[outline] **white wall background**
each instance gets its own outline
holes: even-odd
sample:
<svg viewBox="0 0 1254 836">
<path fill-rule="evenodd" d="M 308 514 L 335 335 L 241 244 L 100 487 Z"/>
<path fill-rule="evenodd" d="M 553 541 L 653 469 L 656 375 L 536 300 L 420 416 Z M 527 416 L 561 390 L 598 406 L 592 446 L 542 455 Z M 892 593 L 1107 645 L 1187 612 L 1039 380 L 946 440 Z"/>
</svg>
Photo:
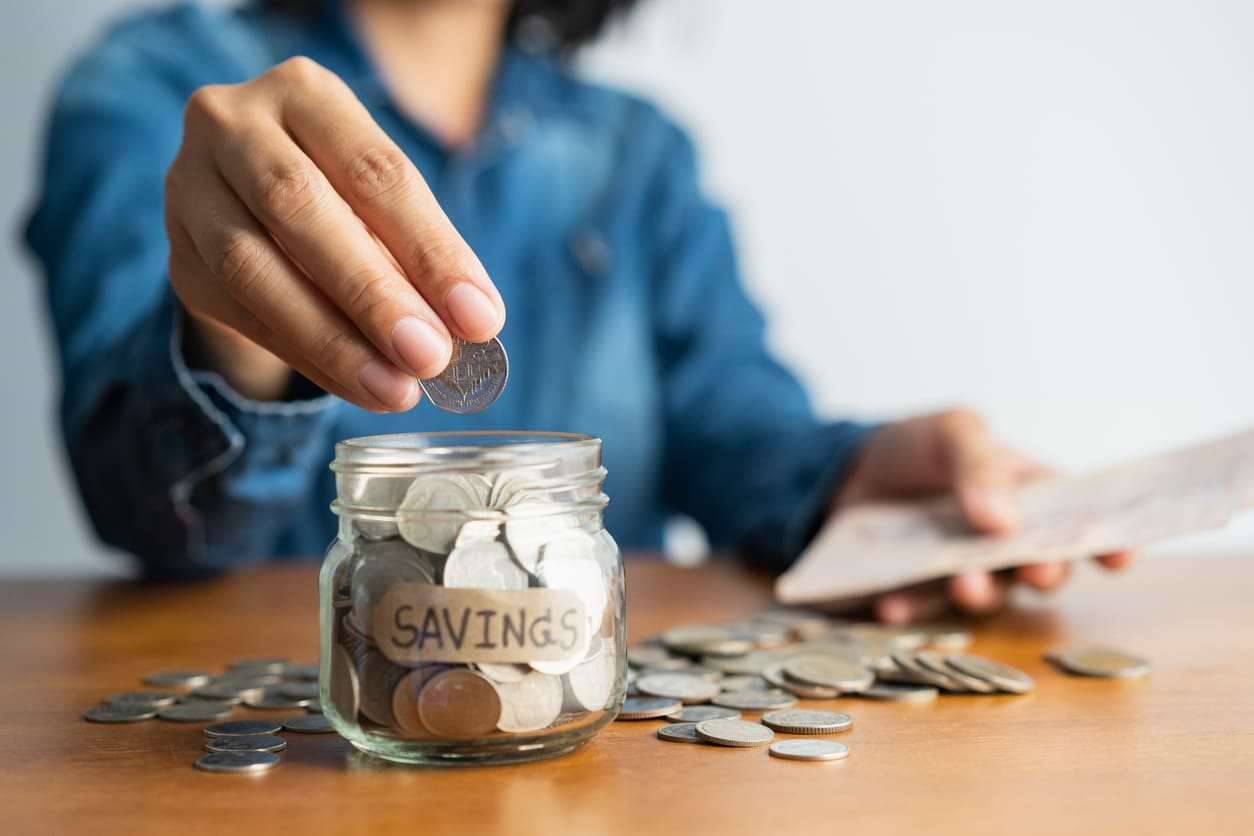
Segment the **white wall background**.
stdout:
<svg viewBox="0 0 1254 836">
<path fill-rule="evenodd" d="M 1065 467 L 1089 467 L 1254 423 L 1254 391 L 1248 370 L 1254 347 L 1254 5 L 1246 0 L 949 0 L 775 0 L 654 0 L 585 59 L 590 74 L 653 94 L 692 129 L 704 151 L 710 190 L 734 210 L 750 287 L 772 315 L 774 344 L 804 373 L 825 412 L 892 416 L 959 402 L 981 406 L 1009 440 Z M 11 234 L 0 245 L 0 314 L 5 472 L 0 500 L 7 541 L 0 574 L 115 572 L 122 564 L 91 543 L 63 467 L 55 435 L 54 388 L 37 285 Z M 0 95 L 7 130 L 0 131 L 0 222 L 11 231 L 30 196 L 45 98 L 58 67 L 107 18 L 131 4 L 115 0 L 61 0 L 49 4 L 10 4 L 0 18 Z M 1254 522 L 1176 548 L 1254 549 Z"/>
</svg>

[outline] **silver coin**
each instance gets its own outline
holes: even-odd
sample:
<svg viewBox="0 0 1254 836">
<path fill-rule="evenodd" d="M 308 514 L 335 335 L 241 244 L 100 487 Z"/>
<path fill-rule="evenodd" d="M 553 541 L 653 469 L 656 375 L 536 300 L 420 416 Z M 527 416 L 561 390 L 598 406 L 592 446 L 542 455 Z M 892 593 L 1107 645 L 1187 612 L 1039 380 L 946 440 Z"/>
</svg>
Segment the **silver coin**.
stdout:
<svg viewBox="0 0 1254 836">
<path fill-rule="evenodd" d="M 250 751 L 248 752 L 218 752 L 205 755 L 198 759 L 194 764 L 196 768 L 204 771 L 222 773 L 255 773 L 272 769 L 280 763 L 280 757 L 274 753 Z"/>
<path fill-rule="evenodd" d="M 1140 678 L 1149 674 L 1151 665 L 1148 659 L 1113 648 L 1101 646 L 1089 646 L 1051 651 L 1046 657 L 1067 672 L 1086 676 L 1112 678 Z"/>
<path fill-rule="evenodd" d="M 763 680 L 776 689 L 781 689 L 803 699 L 834 699 L 843 695 L 842 690 L 810 685 L 793 681 L 784 676 L 784 662 L 780 661 L 767 666 L 762 673 Z M 759 687 L 745 690 L 761 690 Z"/>
<path fill-rule="evenodd" d="M 679 722 L 658 727 L 655 734 L 659 739 L 670 741 L 703 744 L 707 742 L 697 731 L 697 722 Z"/>
<path fill-rule="evenodd" d="M 927 644 L 936 649 L 951 652 L 964 651 L 972 642 L 971 632 L 961 627 L 951 626 L 932 625 L 924 628 L 927 635 Z"/>
<path fill-rule="evenodd" d="M 948 663 L 945 655 L 937 651 L 920 650 L 915 652 L 914 657 L 915 661 L 931 671 L 945 675 L 955 680 L 967 691 L 982 694 L 989 694 L 994 693 L 998 690 L 995 686 L 980 678 L 967 675 Z"/>
<path fill-rule="evenodd" d="M 308 663 L 306 664 L 299 664 L 289 665 L 286 669 L 284 674 L 287 678 L 296 680 L 316 682 L 320 676 L 320 666 L 316 663 Z"/>
<path fill-rule="evenodd" d="M 244 704 L 250 708 L 262 710 L 288 710 L 301 708 L 313 701 L 310 697 L 301 698 L 289 697 L 280 692 L 277 686 L 263 690 L 260 694 L 254 693 L 247 696 Z"/>
<path fill-rule="evenodd" d="M 264 692 L 265 686 L 248 686 L 231 683 L 214 682 L 199 687 L 192 691 L 189 696 L 193 698 L 209 701 L 228 702 L 237 704 L 252 696 L 257 696 Z"/>
<path fill-rule="evenodd" d="M 268 734 L 264 735 L 243 735 L 216 737 L 205 739 L 205 749 L 209 752 L 245 752 L 249 751 L 278 752 L 287 748 L 287 741 L 281 737 Z"/>
<path fill-rule="evenodd" d="M 509 368 L 507 355 L 500 341 L 495 338 L 483 343 L 470 343 L 458 337 L 452 336 L 452 356 L 446 369 L 439 376 L 419 381 L 424 392 L 433 405 L 445 411 L 460 414 L 480 412 L 496 401 L 506 386 Z"/>
<path fill-rule="evenodd" d="M 653 697 L 630 697 L 625 699 L 622 707 L 616 719 L 625 721 L 647 719 L 653 719 L 667 716 L 681 709 L 683 704 L 677 699 Z"/>
<path fill-rule="evenodd" d="M 564 511 L 564 505 L 552 501 L 532 499 L 515 503 L 505 508 L 507 519 L 504 525 L 504 535 L 512 553 L 522 567 L 530 573 L 536 573 L 544 545 L 564 532 L 577 529 L 579 524 L 578 519 Z"/>
<path fill-rule="evenodd" d="M 82 719 L 96 723 L 129 723 L 147 720 L 155 718 L 158 710 L 156 706 L 137 704 L 107 704 L 91 708 L 82 715 Z"/>
<path fill-rule="evenodd" d="M 563 678 L 563 710 L 574 712 L 589 711 L 598 711 L 605 708 L 610 700 L 617 675 L 618 657 L 614 650 L 614 643 L 607 639 L 600 639 L 601 650 L 567 673 Z"/>
<path fill-rule="evenodd" d="M 360 690 L 359 679 L 351 656 L 345 648 L 337 645 L 331 648 L 329 667 L 328 695 L 334 708 L 342 717 L 351 722 L 355 722 L 360 707 Z"/>
<path fill-rule="evenodd" d="M 319 696 L 319 685 L 315 682 L 295 682 L 293 683 L 285 683 L 278 686 L 279 692 L 282 696 L 294 699 L 307 700 L 316 700 Z"/>
<path fill-rule="evenodd" d="M 732 675 L 725 676 L 718 681 L 720 688 L 724 691 L 769 690 L 771 686 L 761 675 Z"/>
<path fill-rule="evenodd" d="M 834 741 L 818 739 L 791 739 L 773 742 L 767 750 L 771 756 L 785 759 L 805 761 L 824 761 L 839 760 L 847 757 L 849 753 L 848 747 L 844 744 Z"/>
<path fill-rule="evenodd" d="M 726 674 L 737 675 L 759 675 L 766 666 L 778 660 L 778 654 L 762 651 L 753 651 L 744 655 L 723 657 L 717 656 L 707 656 L 702 659 L 705 664 Z"/>
<path fill-rule="evenodd" d="M 763 715 L 761 722 L 775 731 L 793 734 L 829 734 L 847 730 L 852 727 L 852 720 L 847 714 L 836 712 L 817 710 L 794 710 L 771 711 Z"/>
<path fill-rule="evenodd" d="M 871 686 L 874 681 L 874 674 L 860 663 L 831 656 L 806 655 L 790 658 L 784 664 L 783 673 L 790 679 L 806 684 L 837 689 L 845 693 L 854 693 Z"/>
<path fill-rule="evenodd" d="M 304 706 L 305 711 L 311 714 L 324 714 L 321 702 L 318 699 Z"/>
<path fill-rule="evenodd" d="M 896 651 L 891 656 L 892 668 L 885 666 L 876 670 L 880 678 L 909 683 L 930 685 L 949 692 L 960 693 L 965 690 L 959 681 L 950 675 L 936 671 L 924 666 L 916 660 L 915 654 L 907 651 Z"/>
<path fill-rule="evenodd" d="M 157 717 L 162 720 L 172 722 L 195 723 L 218 721 L 230 716 L 233 710 L 233 706 L 209 702 L 195 702 L 160 707 Z"/>
<path fill-rule="evenodd" d="M 526 589 L 529 585 L 528 574 L 513 561 L 505 544 L 497 542 L 475 542 L 454 548 L 450 554 L 443 570 L 443 585 L 449 588 L 464 588 L 505 590 Z"/>
<path fill-rule="evenodd" d="M 774 731 L 760 724 L 738 719 L 716 719 L 703 721 L 696 725 L 696 732 L 706 741 L 720 745 L 735 747 L 750 747 L 768 744 L 774 737 Z"/>
<path fill-rule="evenodd" d="M 754 649 L 753 637 L 722 627 L 703 625 L 685 625 L 666 631 L 662 637 L 663 643 L 672 651 L 689 655 L 707 655 L 717 657 L 746 655 Z"/>
<path fill-rule="evenodd" d="M 398 510 L 398 525 L 402 538 L 411 545 L 428 552 L 444 555 L 449 553 L 461 528 L 465 511 L 486 508 L 486 496 L 481 495 L 479 483 L 468 479 L 462 474 L 421 475 L 412 482 Z"/>
<path fill-rule="evenodd" d="M 248 674 L 261 673 L 269 673 L 282 674 L 290 662 L 290 658 L 273 656 L 274 657 L 246 657 L 233 660 L 228 666 L 228 671 L 235 673 L 244 673 Z"/>
<path fill-rule="evenodd" d="M 501 529 L 501 523 L 491 520 L 469 520 L 461 525 L 454 542 L 454 547 L 479 542 L 491 542 L 499 540 Z M 491 506 L 491 500 L 487 503 Z"/>
<path fill-rule="evenodd" d="M 519 682 L 526 676 L 530 669 L 526 666 L 521 664 L 497 663 L 477 663 L 473 666 L 494 682 L 502 683 Z"/>
<path fill-rule="evenodd" d="M 588 619 L 595 625 L 601 624 L 608 599 L 608 592 L 602 570 L 595 557 L 595 542 L 587 533 L 580 530 L 572 530 L 559 535 L 541 548 L 541 557 L 535 572 L 542 586 L 549 588 L 570 590 L 576 593 L 584 605 Z"/>
<path fill-rule="evenodd" d="M 1034 680 L 1027 674 L 1017 669 L 994 660 L 968 654 L 953 654 L 945 657 L 946 662 L 962 673 L 985 680 L 1003 691 L 1020 694 L 1030 692 L 1034 687 Z"/>
<path fill-rule="evenodd" d="M 164 688 L 195 688 L 210 682 L 211 675 L 207 672 L 196 670 L 163 670 L 147 674 L 142 678 L 143 684 Z"/>
<path fill-rule="evenodd" d="M 635 683 L 641 693 L 659 697 L 668 697 L 677 699 L 686 704 L 706 702 L 720 694 L 719 684 L 681 672 L 675 673 L 658 673 L 640 676 Z"/>
<path fill-rule="evenodd" d="M 330 720 L 320 714 L 305 714 L 290 717 L 282 722 L 282 726 L 285 731 L 297 733 L 318 734 L 336 732 Z"/>
<path fill-rule="evenodd" d="M 937 699 L 939 695 L 939 690 L 931 686 L 878 682 L 872 687 L 860 692 L 855 696 L 883 701 L 894 702 L 923 703 L 931 702 Z"/>
<path fill-rule="evenodd" d="M 158 707 L 172 705 L 177 702 L 179 695 L 173 692 L 139 691 L 128 691 L 113 694 L 106 697 L 102 702 L 112 705 L 136 705 Z"/>
<path fill-rule="evenodd" d="M 686 667 L 688 663 L 685 659 L 674 656 L 662 646 L 647 644 L 628 648 L 627 657 L 629 664 L 639 668 L 674 669 L 674 666 Z"/>
<path fill-rule="evenodd" d="M 741 713 L 733 709 L 715 706 L 694 705 L 687 706 L 676 712 L 665 717 L 671 722 L 688 723 L 695 723 L 713 719 L 741 719 Z"/>
<path fill-rule="evenodd" d="M 369 637 L 373 629 L 373 608 L 384 595 L 397 584 L 407 582 L 430 585 L 435 583 L 436 569 L 429 560 L 404 540 L 387 540 L 359 545 L 359 557 L 351 573 L 352 623 Z"/>
<path fill-rule="evenodd" d="M 281 726 L 271 721 L 257 720 L 239 720 L 216 723 L 206 726 L 203 730 L 204 736 L 209 737 L 247 736 L 260 735 L 274 735 L 281 731 Z"/>
<path fill-rule="evenodd" d="M 532 671 L 517 683 L 493 683 L 501 702 L 499 717 L 495 725 L 500 731 L 511 733 L 522 733 L 535 731 L 548 727 L 557 719 L 562 710 L 564 695 L 562 678 Z"/>
<path fill-rule="evenodd" d="M 759 712 L 789 708 L 796 705 L 798 701 L 795 696 L 779 691 L 747 691 L 723 693 L 711 700 L 714 705 L 749 712 Z"/>
<path fill-rule="evenodd" d="M 221 686 L 225 688 L 234 688 L 241 692 L 257 688 L 262 688 L 279 684 L 282 680 L 281 675 L 274 673 L 230 673 L 219 676 L 213 677 L 206 687 L 213 686 Z"/>
</svg>

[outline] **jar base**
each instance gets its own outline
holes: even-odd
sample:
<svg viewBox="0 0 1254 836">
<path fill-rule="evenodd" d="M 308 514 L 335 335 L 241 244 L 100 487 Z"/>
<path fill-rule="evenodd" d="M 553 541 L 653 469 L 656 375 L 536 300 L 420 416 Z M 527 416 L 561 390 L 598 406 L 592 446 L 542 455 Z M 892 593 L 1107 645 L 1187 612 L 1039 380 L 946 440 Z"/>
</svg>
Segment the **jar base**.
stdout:
<svg viewBox="0 0 1254 836">
<path fill-rule="evenodd" d="M 393 763 L 421 766 L 483 766 L 517 764 L 549 759 L 568 754 L 583 746 L 590 738 L 524 745 L 508 744 L 486 747 L 479 745 L 473 747 L 453 745 L 438 748 L 425 745 L 420 751 L 402 743 L 350 740 L 351 745 L 361 753 Z"/>
</svg>

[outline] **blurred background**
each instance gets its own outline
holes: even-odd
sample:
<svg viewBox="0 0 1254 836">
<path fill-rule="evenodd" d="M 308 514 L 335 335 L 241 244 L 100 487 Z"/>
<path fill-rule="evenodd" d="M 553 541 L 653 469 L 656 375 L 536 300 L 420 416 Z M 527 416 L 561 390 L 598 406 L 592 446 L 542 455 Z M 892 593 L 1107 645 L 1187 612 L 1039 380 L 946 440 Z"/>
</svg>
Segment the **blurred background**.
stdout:
<svg viewBox="0 0 1254 836">
<path fill-rule="evenodd" d="M 773 345 L 803 374 L 824 414 L 890 417 L 962 402 L 980 407 L 1008 440 L 1063 468 L 1089 468 L 1254 424 L 1254 391 L 1248 371 L 1254 340 L 1254 5 L 1244 0 L 1056 0 L 1052 2 L 872 0 L 647 0 L 639 12 L 579 61 L 586 75 L 655 97 L 693 132 L 704 155 L 707 189 L 733 211 L 749 287 L 771 317 Z M 6 127 L 0 134 L 0 346 L 6 403 L 0 417 L 5 462 L 0 498 L 6 542 L 0 576 L 122 573 L 127 565 L 93 541 L 62 459 L 55 415 L 57 388 L 39 281 L 16 236 L 31 198 L 48 95 L 64 64 L 109 18 L 136 5 L 122 0 L 61 0 L 8 5 L 0 18 L 0 99 Z M 1237 553 L 1254 549 L 1254 520 L 1167 547 L 1173 551 Z M 694 550 L 690 531 L 678 538 L 680 552 Z"/>
</svg>

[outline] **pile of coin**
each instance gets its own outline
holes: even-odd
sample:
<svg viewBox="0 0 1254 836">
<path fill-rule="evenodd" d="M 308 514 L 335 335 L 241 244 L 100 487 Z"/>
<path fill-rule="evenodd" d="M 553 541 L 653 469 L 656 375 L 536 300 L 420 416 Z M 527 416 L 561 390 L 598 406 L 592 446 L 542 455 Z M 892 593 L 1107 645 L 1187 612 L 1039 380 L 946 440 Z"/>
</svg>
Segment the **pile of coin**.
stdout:
<svg viewBox="0 0 1254 836">
<path fill-rule="evenodd" d="M 280 730 L 296 733 L 329 733 L 335 731 L 322 713 L 318 697 L 319 667 L 313 664 L 296 664 L 279 657 L 239 659 L 231 663 L 225 673 L 217 674 L 195 669 L 162 670 L 145 675 L 141 681 L 149 689 L 125 691 L 111 694 L 81 716 L 88 722 L 118 724 L 156 719 L 179 723 L 212 723 L 205 730 L 207 754 L 196 761 L 197 768 L 221 772 L 247 772 L 268 769 L 280 763 L 276 753 L 286 748 L 286 741 L 277 735 Z M 277 722 L 258 720 L 229 720 L 238 708 L 271 711 L 302 709 L 306 712 Z"/>
<path fill-rule="evenodd" d="M 592 486 L 554 477 L 542 462 L 493 466 L 479 461 L 474 467 L 408 477 L 363 478 L 356 484 L 340 483 L 355 508 L 395 508 L 391 513 L 350 513 L 353 538 L 333 576 L 328 712 L 366 734 L 423 741 L 518 740 L 519 735 L 548 735 L 593 724 L 616 706 L 624 688 L 621 642 L 621 572 L 616 545 L 601 528 L 598 514 L 579 516 L 576 500 Z M 594 473 L 597 496 L 602 472 Z"/>
</svg>

